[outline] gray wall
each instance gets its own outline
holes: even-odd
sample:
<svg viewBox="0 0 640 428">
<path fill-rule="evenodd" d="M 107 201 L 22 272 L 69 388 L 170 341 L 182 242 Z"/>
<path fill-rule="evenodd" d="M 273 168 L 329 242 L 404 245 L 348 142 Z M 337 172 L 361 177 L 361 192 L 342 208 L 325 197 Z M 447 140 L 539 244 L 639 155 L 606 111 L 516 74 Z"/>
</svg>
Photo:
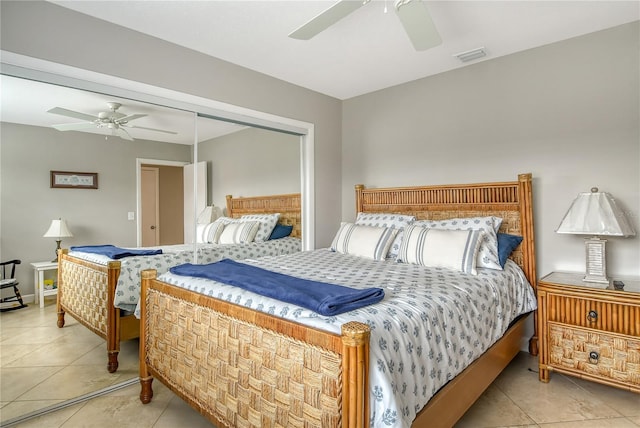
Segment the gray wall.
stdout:
<svg viewBox="0 0 640 428">
<path fill-rule="evenodd" d="M 63 239 L 62 246 L 98 244 L 109 243 L 122 246 L 136 246 L 136 222 L 127 220 L 127 212 L 136 212 L 136 158 L 148 158 L 189 162 L 191 158 L 191 146 L 140 140 L 132 142 L 121 139 L 92 134 L 75 132 L 62 132 L 49 128 L 21 125 L 1 122 L 0 129 L 2 140 L 0 146 L 0 253 L 3 260 L 18 258 L 24 263 L 18 270 L 21 294 L 28 295 L 33 293 L 33 271 L 28 263 L 54 259 L 55 240 L 42 237 L 53 219 L 61 217 L 66 220 L 74 236 Z M 50 189 L 50 170 L 98 173 L 98 189 Z"/>
<path fill-rule="evenodd" d="M 313 123 L 315 127 L 315 158 L 316 246 L 329 245 L 340 221 L 340 206 L 334 201 L 340 188 L 341 101 L 203 54 L 45 2 L 37 1 L 1 1 L 0 6 L 0 45 L 3 50 L 148 84 L 281 116 Z"/>
<path fill-rule="evenodd" d="M 532 172 L 534 179 L 534 207 L 538 276 L 554 270 L 585 271 L 585 250 L 582 236 L 559 235 L 554 232 L 574 198 L 594 186 L 610 193 L 625 207 L 635 229 L 640 232 L 640 196 L 639 25 L 630 24 L 473 65 L 348 100 L 343 103 L 342 172 L 342 218 L 353 219 L 354 196 L 353 185 L 360 183 L 374 187 L 515 180 L 518 173 Z M 640 275 L 640 235 L 632 238 L 610 238 L 607 247 L 609 273 L 617 275 Z"/>
<path fill-rule="evenodd" d="M 224 209 L 226 205 L 226 195 L 241 196 L 257 196 L 275 194 L 300 193 L 301 186 L 300 137 L 264 129 L 250 128 L 198 144 L 198 158 L 207 160 L 208 172 L 208 201 Z"/>
</svg>

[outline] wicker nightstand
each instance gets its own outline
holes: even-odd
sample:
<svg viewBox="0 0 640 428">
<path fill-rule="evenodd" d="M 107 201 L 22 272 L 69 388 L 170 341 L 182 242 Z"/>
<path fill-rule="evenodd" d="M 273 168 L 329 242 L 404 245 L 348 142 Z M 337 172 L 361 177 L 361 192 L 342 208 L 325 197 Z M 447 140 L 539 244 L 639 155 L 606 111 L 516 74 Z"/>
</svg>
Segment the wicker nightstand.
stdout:
<svg viewBox="0 0 640 428">
<path fill-rule="evenodd" d="M 640 393 L 640 279 L 622 279 L 625 285 L 623 290 L 615 290 L 613 285 L 582 282 L 585 274 L 561 272 L 554 272 L 540 279 L 538 286 L 538 330 L 540 347 L 539 358 L 539 377 L 541 382 L 549 382 L 550 372 L 554 371 L 633 391 Z"/>
</svg>

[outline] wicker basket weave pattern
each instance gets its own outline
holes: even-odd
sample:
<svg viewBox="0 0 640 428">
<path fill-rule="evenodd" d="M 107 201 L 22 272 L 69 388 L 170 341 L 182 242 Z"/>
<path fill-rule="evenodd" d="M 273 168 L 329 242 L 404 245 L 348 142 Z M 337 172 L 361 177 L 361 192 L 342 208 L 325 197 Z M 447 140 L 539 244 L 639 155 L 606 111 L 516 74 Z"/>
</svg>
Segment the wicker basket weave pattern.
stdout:
<svg viewBox="0 0 640 428">
<path fill-rule="evenodd" d="M 608 333 L 603 334 L 595 330 L 567 327 L 561 324 L 549 323 L 549 339 L 550 363 L 555 366 L 599 377 L 609 381 L 622 382 L 640 387 L 640 339 L 636 340 Z M 597 358 L 592 357 L 591 352 L 597 352 Z"/>
<path fill-rule="evenodd" d="M 244 215 L 251 214 L 280 213 L 279 223 L 288 226 L 293 226 L 292 232 L 290 236 L 300 238 L 302 230 L 301 205 L 301 195 L 298 193 L 291 194 L 242 198 L 234 198 L 230 195 L 227 195 L 227 215 L 233 218 L 238 218 Z"/>
<path fill-rule="evenodd" d="M 63 308 L 82 323 L 105 338 L 107 330 L 107 315 L 106 311 L 107 305 L 107 273 L 94 270 L 80 264 L 71 263 L 63 259 L 63 267 L 61 271 L 61 293 L 59 293 L 59 299 Z M 83 284 L 83 287 L 64 287 L 65 283 Z"/>
<path fill-rule="evenodd" d="M 199 306 L 154 290 L 150 290 L 147 299 L 146 349 L 147 363 L 177 391 L 205 413 L 213 416 L 214 422 L 225 426 L 244 427 L 335 427 L 340 426 L 341 402 L 341 359 L 337 354 L 227 316 L 207 307 Z M 192 400 L 186 397 L 199 397 Z"/>
<path fill-rule="evenodd" d="M 590 328 L 622 334 L 640 337 L 640 305 L 623 304 L 565 296 L 550 293 L 547 298 L 549 307 L 549 321 L 555 321 L 577 326 Z M 595 315 L 589 315 L 592 310 Z"/>
</svg>

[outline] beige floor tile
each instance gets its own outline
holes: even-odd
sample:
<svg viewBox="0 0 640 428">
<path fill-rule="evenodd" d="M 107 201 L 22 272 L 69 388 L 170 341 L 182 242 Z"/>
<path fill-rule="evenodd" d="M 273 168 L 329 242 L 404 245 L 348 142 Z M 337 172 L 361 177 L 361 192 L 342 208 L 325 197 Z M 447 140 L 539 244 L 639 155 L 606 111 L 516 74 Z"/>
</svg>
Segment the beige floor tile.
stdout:
<svg viewBox="0 0 640 428">
<path fill-rule="evenodd" d="M 635 424 L 625 418 L 611 418 L 607 419 L 598 419 L 574 421 L 561 422 L 545 424 L 540 425 L 541 428 L 636 428 Z"/>
<path fill-rule="evenodd" d="M 640 394 L 610 386 L 576 378 L 571 377 L 570 380 L 593 395 L 597 396 L 608 405 L 624 416 L 640 416 Z"/>
<path fill-rule="evenodd" d="M 65 422 L 64 428 L 94 427 L 143 428 L 147 427 L 152 428 L 159 418 L 173 396 L 168 390 L 160 390 L 155 393 L 154 398 L 150 403 L 145 405 L 140 402 L 138 396 L 113 396 L 109 395 L 95 398 L 89 401 L 77 412 Z M 182 423 L 178 426 L 189 426 Z"/>
<path fill-rule="evenodd" d="M 54 366 L 69 365 L 77 362 L 78 358 L 95 348 L 101 346 L 93 341 L 79 340 L 75 341 L 68 338 L 60 338 L 44 345 L 40 346 L 27 355 L 15 360 L 5 367 Z"/>
<path fill-rule="evenodd" d="M 30 400 L 61 399 L 66 400 L 93 392 L 115 384 L 123 380 L 118 374 L 109 374 L 104 365 L 99 366 L 69 366 L 65 367 L 19 397 L 20 400 Z"/>
<path fill-rule="evenodd" d="M 0 400 L 5 401 L 12 401 L 23 395 L 31 389 L 44 382 L 65 367 L 30 367 L 28 368 L 4 368 L 0 369 L 0 377 L 2 380 L 0 383 Z"/>
<path fill-rule="evenodd" d="M 192 428 L 210 428 L 216 426 L 198 412 L 192 408 L 184 401 L 175 395 L 170 401 L 168 405 L 152 428 L 174 428 L 180 426 Z"/>
<path fill-rule="evenodd" d="M 550 383 L 543 383 L 538 380 L 538 374 L 528 371 L 530 364 L 534 362 L 533 357 L 520 355 L 496 380 L 493 384 L 511 398 L 513 402 L 531 417 L 535 423 L 541 424 L 545 423 L 621 417 L 622 415 L 609 405 L 600 397 L 589 392 L 575 384 L 564 376 L 557 374 L 553 375 Z"/>
<path fill-rule="evenodd" d="M 533 424 L 533 421 L 501 391 L 494 386 L 490 386 L 467 412 L 460 421 L 456 424 L 456 428 L 476 428 L 487 427 L 510 426 L 519 426 Z"/>
<path fill-rule="evenodd" d="M 38 349 L 41 345 L 15 344 L 11 345 L 7 344 L 7 345 L 0 343 L 0 367 L 6 367 L 10 365 L 15 361 L 30 354 L 32 352 Z"/>
<path fill-rule="evenodd" d="M 636 417 L 628 417 L 627 419 L 631 422 L 640 427 L 640 416 Z"/>
<path fill-rule="evenodd" d="M 19 344 L 44 344 L 53 342 L 60 337 L 59 329 L 55 326 L 47 326 L 45 327 L 19 328 L 3 328 L 2 341 L 2 345 Z"/>
</svg>

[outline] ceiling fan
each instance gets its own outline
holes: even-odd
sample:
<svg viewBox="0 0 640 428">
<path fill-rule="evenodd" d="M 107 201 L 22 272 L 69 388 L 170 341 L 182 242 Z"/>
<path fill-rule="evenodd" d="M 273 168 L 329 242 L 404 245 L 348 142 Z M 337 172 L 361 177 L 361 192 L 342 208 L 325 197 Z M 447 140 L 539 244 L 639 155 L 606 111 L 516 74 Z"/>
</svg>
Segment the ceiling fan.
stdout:
<svg viewBox="0 0 640 428">
<path fill-rule="evenodd" d="M 418 51 L 423 51 L 441 44 L 442 40 L 435 26 L 428 10 L 422 0 L 394 0 L 394 9 L 414 47 Z M 371 0 L 339 0 L 329 8 L 289 34 L 289 37 L 302 40 L 309 40 L 318 34 L 364 5 L 371 2 Z"/>
<path fill-rule="evenodd" d="M 99 128 L 111 129 L 112 135 L 131 141 L 134 140 L 125 128 L 134 128 L 171 134 L 177 134 L 176 132 L 152 128 L 131 125 L 130 122 L 147 116 L 146 114 L 136 114 L 126 115 L 117 111 L 122 105 L 116 102 L 108 102 L 109 111 L 100 112 L 97 116 L 74 111 L 59 107 L 55 107 L 47 111 L 51 113 L 83 120 L 86 122 L 52 125 L 53 128 L 62 131 L 80 130 L 94 127 Z"/>
</svg>

